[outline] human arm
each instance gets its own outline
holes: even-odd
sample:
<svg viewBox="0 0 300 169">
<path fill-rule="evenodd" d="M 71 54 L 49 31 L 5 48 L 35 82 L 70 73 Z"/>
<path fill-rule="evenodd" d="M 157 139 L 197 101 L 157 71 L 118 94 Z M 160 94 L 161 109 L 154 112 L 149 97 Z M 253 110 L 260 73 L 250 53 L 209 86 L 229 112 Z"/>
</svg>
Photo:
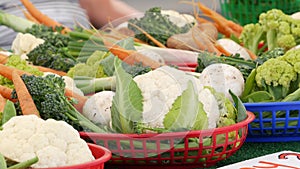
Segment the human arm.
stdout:
<svg viewBox="0 0 300 169">
<path fill-rule="evenodd" d="M 119 0 L 79 0 L 81 7 L 87 11 L 87 14 L 90 19 L 91 23 L 97 28 L 99 28 L 109 22 L 119 18 L 129 17 L 139 11 L 135 9 L 127 4 Z"/>
</svg>

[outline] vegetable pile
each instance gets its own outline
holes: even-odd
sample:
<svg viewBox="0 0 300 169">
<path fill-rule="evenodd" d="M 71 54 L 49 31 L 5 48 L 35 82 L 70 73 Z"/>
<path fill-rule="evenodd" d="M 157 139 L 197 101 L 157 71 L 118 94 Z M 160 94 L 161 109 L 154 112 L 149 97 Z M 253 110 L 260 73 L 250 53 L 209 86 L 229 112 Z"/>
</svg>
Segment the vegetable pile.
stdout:
<svg viewBox="0 0 300 169">
<path fill-rule="evenodd" d="M 79 132 L 136 134 L 173 132 L 212 129 L 236 124 L 246 119 L 247 114 L 243 103 L 256 102 L 294 101 L 300 100 L 299 77 L 300 50 L 296 47 L 299 43 L 300 21 L 277 9 L 273 9 L 261 14 L 259 22 L 242 26 L 227 19 L 200 3 L 190 2 L 198 7 L 200 12 L 194 11 L 194 15 L 182 15 L 175 11 L 168 11 L 157 7 L 147 10 L 142 17 L 130 19 L 122 29 L 113 27 L 107 30 L 97 30 L 77 27 L 73 29 L 67 28 L 55 22 L 37 23 L 8 14 L 0 12 L 0 24 L 10 27 L 19 33 L 12 46 L 11 53 L 0 54 L 0 137 L 7 135 L 7 139 L 0 140 L 0 163 L 4 158 L 20 162 L 34 159 L 31 167 L 46 167 L 71 165 L 75 162 L 81 163 L 92 159 L 86 147 L 78 137 Z M 229 133 L 227 138 L 217 138 L 217 143 L 227 143 L 240 137 L 240 133 Z M 20 140 L 9 137 L 18 136 L 23 132 L 28 135 Z M 194 145 L 204 140 L 190 139 L 188 144 Z M 207 137 L 204 143 L 213 146 L 211 138 Z M 30 151 L 22 155 L 23 147 L 24 143 Z M 70 153 L 76 157 L 74 162 L 69 159 Z M 18 20 L 21 26 L 13 23 L 11 19 Z M 12 147 L 8 139 L 13 139 L 12 143 L 19 146 Z M 80 151 L 74 152 L 78 146 L 88 155 Z M 130 34 L 122 34 L 125 28 Z M 71 135 L 62 135 L 63 130 Z M 187 144 L 179 141 L 179 145 Z M 203 18 L 201 12 L 208 18 Z M 12 135 L 12 129 L 17 131 Z M 47 142 L 50 146 L 44 146 Z M 45 150 L 45 154 L 39 152 Z M 42 126 L 37 128 L 37 124 Z"/>
</svg>

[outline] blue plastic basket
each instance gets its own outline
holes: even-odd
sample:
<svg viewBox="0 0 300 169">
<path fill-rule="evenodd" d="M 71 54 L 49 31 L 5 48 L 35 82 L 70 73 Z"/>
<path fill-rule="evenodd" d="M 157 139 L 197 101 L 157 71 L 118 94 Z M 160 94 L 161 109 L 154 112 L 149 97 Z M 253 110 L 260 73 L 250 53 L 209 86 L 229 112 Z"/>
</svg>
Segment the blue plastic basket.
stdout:
<svg viewBox="0 0 300 169">
<path fill-rule="evenodd" d="M 255 114 L 256 118 L 249 124 L 248 129 L 248 135 L 246 141 L 249 142 L 281 142 L 296 141 L 300 141 L 300 101 L 296 101 L 294 102 L 280 102 L 258 103 L 244 103 L 247 110 L 252 112 Z"/>
</svg>

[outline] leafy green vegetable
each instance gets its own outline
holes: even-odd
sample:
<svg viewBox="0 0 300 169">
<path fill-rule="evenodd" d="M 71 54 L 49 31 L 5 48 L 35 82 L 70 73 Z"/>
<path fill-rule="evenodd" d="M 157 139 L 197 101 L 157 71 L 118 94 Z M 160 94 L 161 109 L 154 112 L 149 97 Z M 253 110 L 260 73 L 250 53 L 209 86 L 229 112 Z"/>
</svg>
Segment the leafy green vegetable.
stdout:
<svg viewBox="0 0 300 169">
<path fill-rule="evenodd" d="M 208 127 L 208 121 L 206 113 L 203 108 L 203 104 L 198 100 L 198 94 L 196 93 L 194 88 L 192 82 L 189 82 L 188 85 L 187 90 L 183 91 L 182 95 L 177 98 L 173 104 L 171 109 L 170 110 L 165 116 L 163 123 L 165 128 L 170 131 L 182 130 L 198 130 L 207 129 Z"/>
<path fill-rule="evenodd" d="M 131 24 L 137 25 L 137 26 L 141 28 L 148 33 L 157 40 L 163 44 L 166 44 L 168 38 L 175 34 L 185 33 L 190 29 L 191 25 L 186 25 L 182 27 L 178 27 L 176 24 L 172 23 L 168 17 L 168 16 L 162 14 L 161 12 L 161 8 L 159 7 L 154 7 L 147 10 L 142 18 L 138 18 L 130 19 L 129 21 L 128 28 L 134 31 L 135 33 L 135 37 L 152 45 L 155 46 L 155 44 L 141 32 L 133 26 Z"/>
<path fill-rule="evenodd" d="M 2 118 L 0 118 L 1 120 L 0 126 L 4 124 L 8 121 L 13 117 L 17 115 L 14 103 L 12 101 L 8 100 L 7 100 L 3 111 Z"/>
<path fill-rule="evenodd" d="M 0 153 L 0 168 L 3 169 L 7 169 L 7 166 L 6 161 L 4 156 Z"/>
<path fill-rule="evenodd" d="M 112 119 L 112 126 L 114 130 L 120 133 L 135 133 L 134 128 L 134 124 L 140 122 L 142 118 L 143 105 L 142 103 L 143 97 L 140 90 L 137 85 L 133 80 L 132 76 L 124 71 L 122 67 L 122 61 L 116 58 L 114 63 L 116 80 L 117 85 L 116 88 L 116 92 L 113 101 L 111 113 Z"/>
</svg>

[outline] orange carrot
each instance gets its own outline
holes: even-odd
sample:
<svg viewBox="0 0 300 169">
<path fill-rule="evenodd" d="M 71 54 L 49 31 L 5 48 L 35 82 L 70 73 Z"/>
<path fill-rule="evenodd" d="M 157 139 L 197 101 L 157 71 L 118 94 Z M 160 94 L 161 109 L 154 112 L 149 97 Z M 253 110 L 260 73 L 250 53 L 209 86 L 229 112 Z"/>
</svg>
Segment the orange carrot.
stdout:
<svg viewBox="0 0 300 169">
<path fill-rule="evenodd" d="M 35 67 L 41 71 L 44 72 L 49 72 L 54 73 L 61 76 L 65 76 L 68 74 L 66 72 L 60 71 L 45 67 L 41 66 L 32 66 Z"/>
<path fill-rule="evenodd" d="M 85 96 L 83 96 L 79 95 L 71 90 L 67 89 L 65 89 L 65 96 L 69 97 L 67 98 L 72 98 L 76 99 L 78 103 L 77 104 L 73 104 L 73 105 L 79 112 L 83 112 L 83 107 L 86 102 L 88 98 Z"/>
<path fill-rule="evenodd" d="M 128 23 L 133 26 L 140 31 L 148 38 L 156 45 L 159 47 L 164 48 L 166 48 L 166 46 L 160 42 L 144 30 L 136 25 L 131 23 Z"/>
<path fill-rule="evenodd" d="M 24 115 L 31 115 L 33 114 L 39 117 L 40 117 L 39 112 L 36 107 L 34 102 L 28 90 L 27 89 L 25 84 L 20 76 L 20 75 L 17 71 L 13 71 L 12 74 L 12 79 L 16 92 L 16 93 L 18 97 L 18 101 L 19 101 L 23 116 Z"/>
<path fill-rule="evenodd" d="M 232 54 L 225 49 L 224 48 L 223 46 L 217 43 L 214 44 L 217 49 L 223 54 L 226 56 L 231 56 Z"/>
<path fill-rule="evenodd" d="M 256 60 L 257 59 L 257 55 L 256 55 L 250 50 L 244 47 L 244 48 L 250 56 L 250 57 L 252 60 Z"/>
<path fill-rule="evenodd" d="M 28 12 L 24 10 L 23 9 L 23 13 L 25 17 L 25 18 L 37 24 L 39 24 L 41 23 Z"/>
<path fill-rule="evenodd" d="M 44 14 L 33 5 L 30 1 L 31 0 L 20 0 L 25 7 L 32 16 L 42 24 L 47 25 L 45 26 L 50 26 L 54 29 L 57 26 L 62 26 L 62 24 L 52 19 L 46 15 Z M 63 27 L 65 28 L 62 32 L 62 33 L 66 33 L 70 31 L 72 31 L 67 27 Z"/>
<path fill-rule="evenodd" d="M 5 54 L 0 54 L 0 64 L 5 64 L 8 60 L 8 56 L 4 55 Z"/>
<path fill-rule="evenodd" d="M 0 112 L 3 112 L 4 110 L 4 108 L 6 104 L 6 100 L 0 93 Z"/>
<path fill-rule="evenodd" d="M 108 50 L 120 59 L 125 62 L 131 65 L 135 64 L 136 63 L 141 63 L 145 66 L 148 66 L 154 69 L 158 68 L 162 66 L 162 64 L 136 51 L 132 50 L 127 50 L 123 48 L 104 39 L 103 40 L 104 44 Z"/>
<path fill-rule="evenodd" d="M 17 69 L 13 67 L 8 66 L 1 64 L 0 65 L 0 75 L 4 76 L 5 77 L 10 80 L 12 80 L 12 72 L 15 71 L 19 73 L 20 74 L 27 74 L 31 75 L 31 74 L 22 70 Z"/>
<path fill-rule="evenodd" d="M 12 99 L 11 96 L 13 90 L 12 89 L 5 86 L 0 85 L 0 95 L 1 95 L 6 99 L 8 99 L 12 101 L 15 101 L 15 99 Z"/>
</svg>

